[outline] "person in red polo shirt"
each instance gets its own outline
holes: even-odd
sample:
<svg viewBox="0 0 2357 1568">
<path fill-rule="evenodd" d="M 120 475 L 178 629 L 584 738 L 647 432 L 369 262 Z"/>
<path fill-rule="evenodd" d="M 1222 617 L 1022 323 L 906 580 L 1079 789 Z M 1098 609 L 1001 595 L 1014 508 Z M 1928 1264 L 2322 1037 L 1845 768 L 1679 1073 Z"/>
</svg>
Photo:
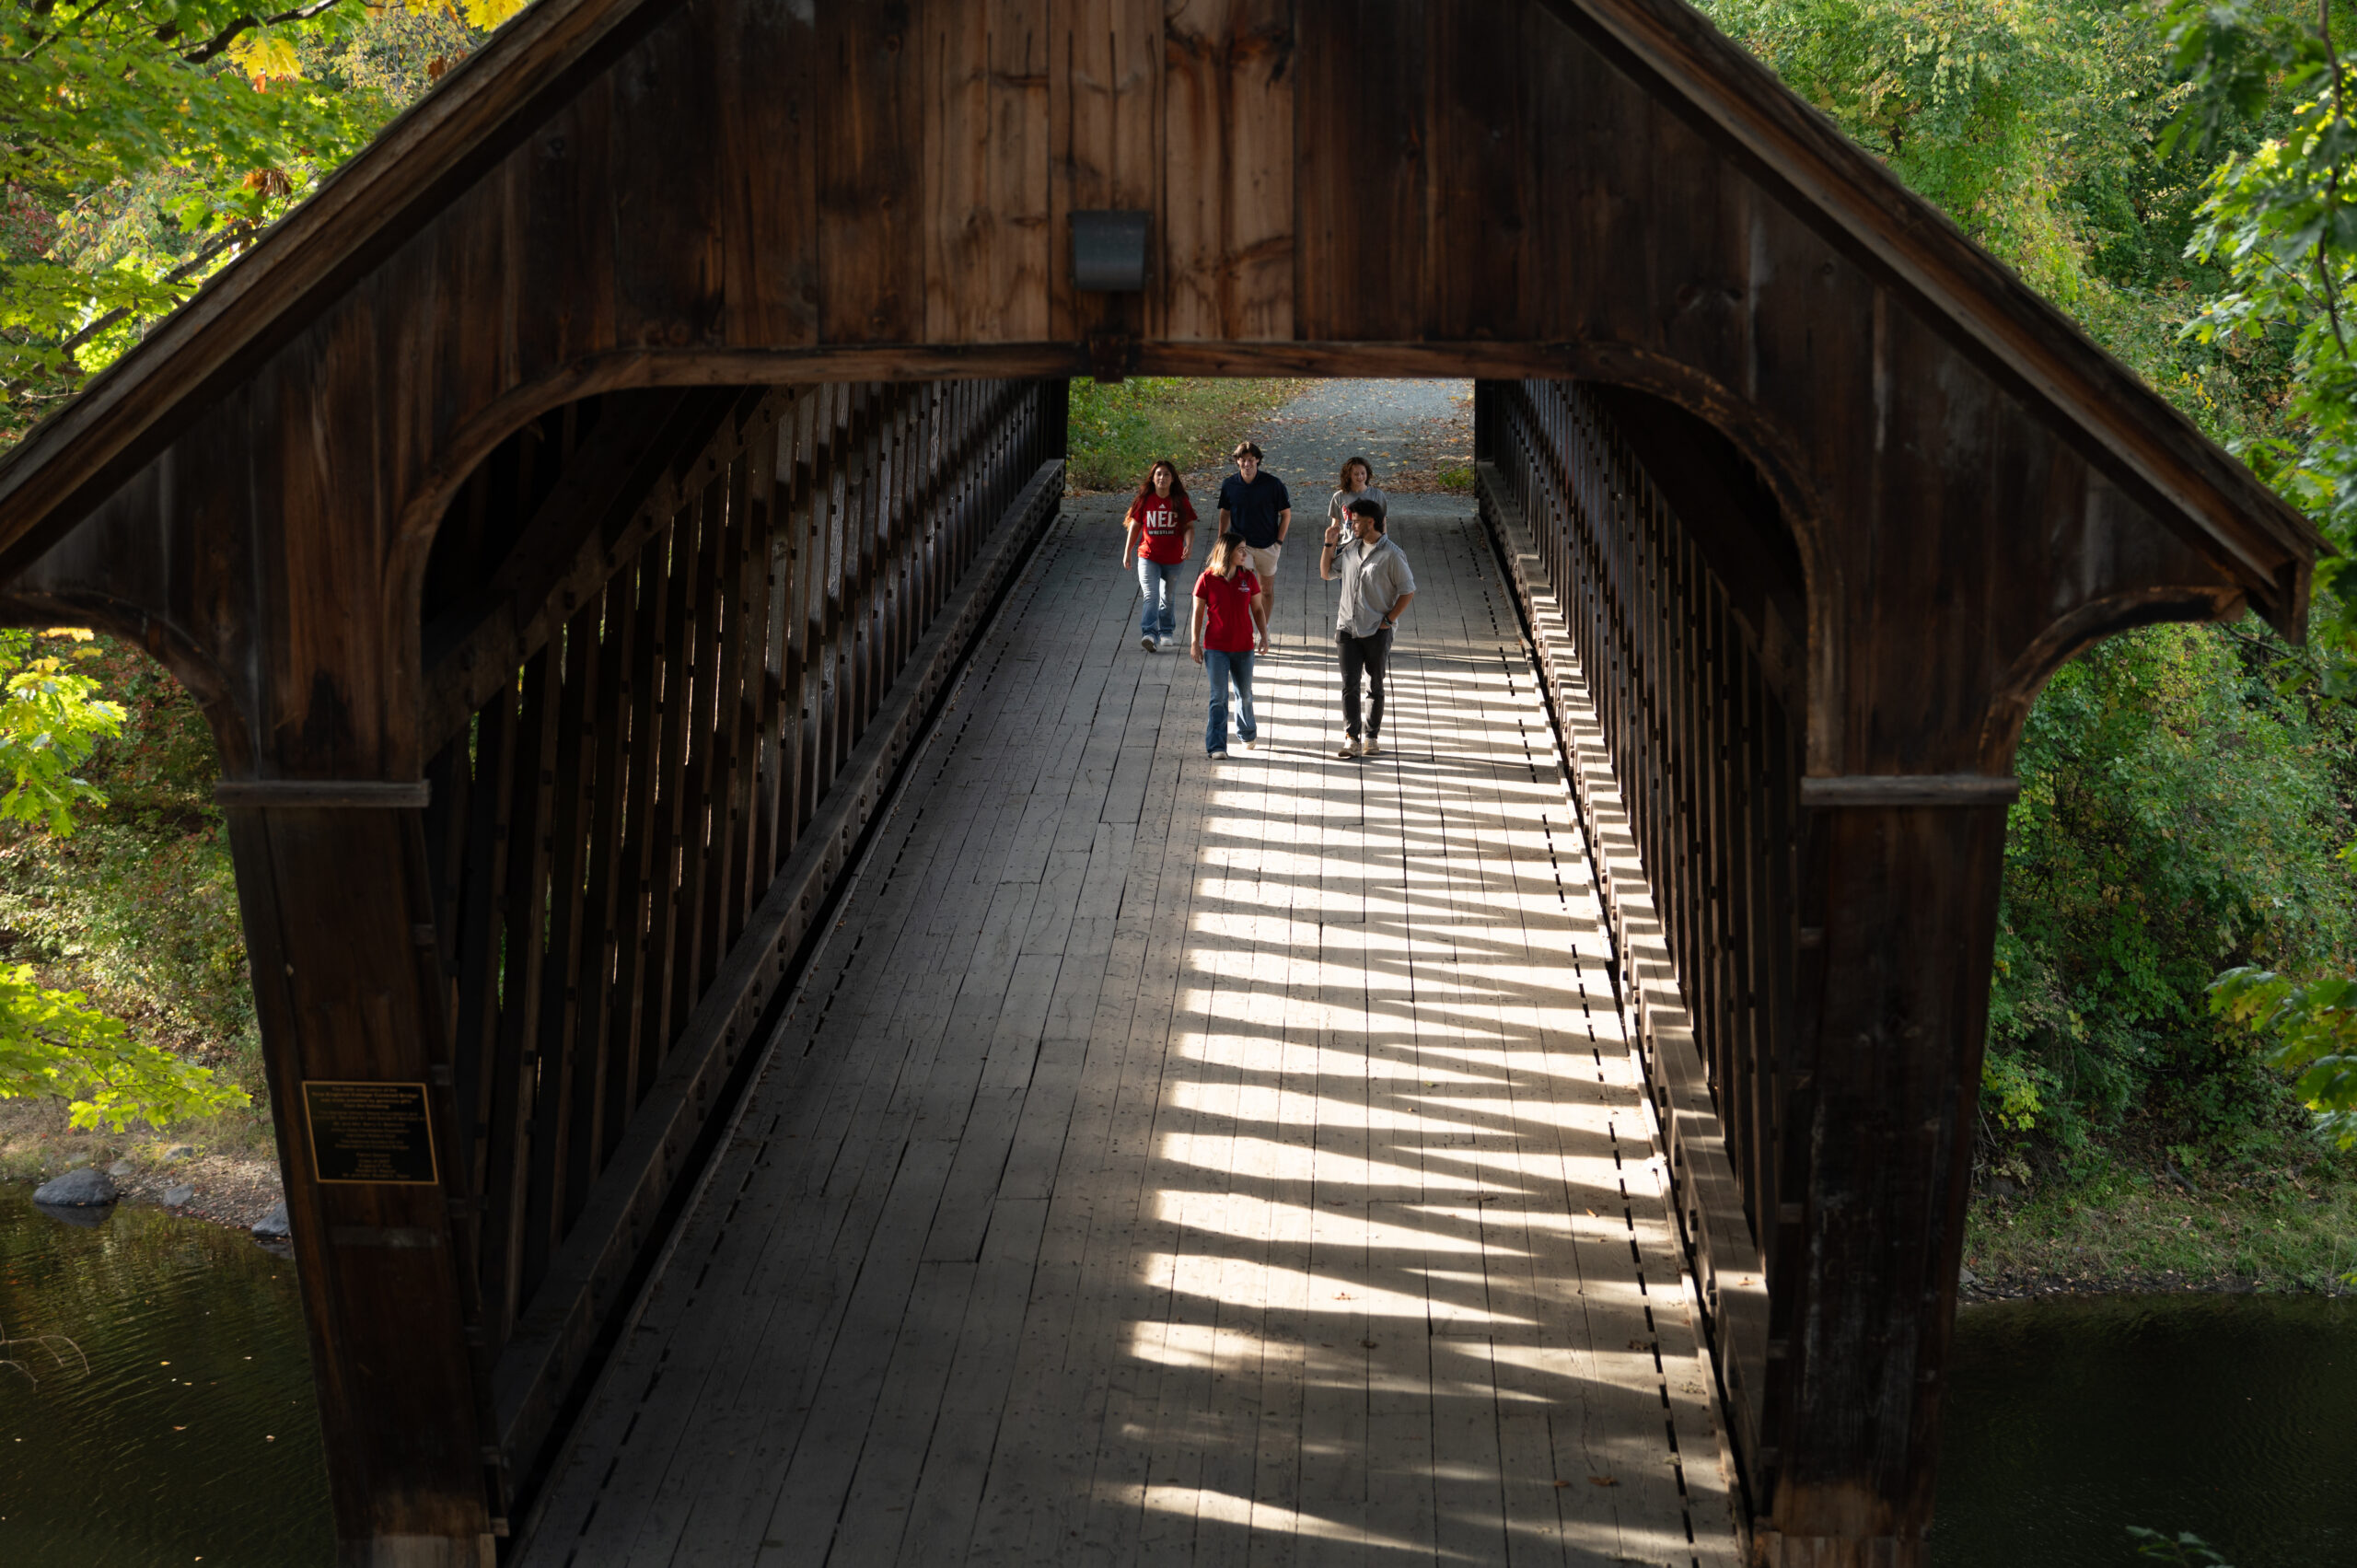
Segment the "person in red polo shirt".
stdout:
<svg viewBox="0 0 2357 1568">
<path fill-rule="evenodd" d="M 1173 639 L 1176 618 L 1175 577 L 1190 556 L 1196 514 L 1174 464 L 1167 460 L 1155 461 L 1129 507 L 1122 561 L 1126 568 L 1134 555 L 1144 603 L 1140 625 L 1140 646 L 1153 653 Z"/>
<path fill-rule="evenodd" d="M 1247 545 L 1243 535 L 1227 531 L 1214 542 L 1206 568 L 1195 581 L 1190 656 L 1206 668 L 1210 683 L 1210 702 L 1206 738 L 1207 756 L 1217 761 L 1226 759 L 1228 690 L 1232 682 L 1238 696 L 1237 732 L 1248 749 L 1255 747 L 1257 733 L 1251 682 L 1255 643 L 1264 638 L 1269 599 L 1259 578 L 1245 563 Z"/>
</svg>

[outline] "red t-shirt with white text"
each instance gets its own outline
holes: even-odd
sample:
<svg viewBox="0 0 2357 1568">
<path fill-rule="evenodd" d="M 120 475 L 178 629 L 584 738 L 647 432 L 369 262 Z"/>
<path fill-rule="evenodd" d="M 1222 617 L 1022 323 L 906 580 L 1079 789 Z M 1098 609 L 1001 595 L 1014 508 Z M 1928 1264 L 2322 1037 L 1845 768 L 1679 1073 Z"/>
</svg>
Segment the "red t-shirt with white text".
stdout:
<svg viewBox="0 0 2357 1568">
<path fill-rule="evenodd" d="M 1207 569 L 1197 577 L 1193 596 L 1205 602 L 1208 615 L 1202 647 L 1208 650 L 1235 653 L 1251 651 L 1256 638 L 1249 608 L 1252 599 L 1261 589 L 1254 572 L 1242 567 L 1231 580 Z"/>
<path fill-rule="evenodd" d="M 1188 558 L 1182 543 L 1185 528 L 1195 521 L 1197 515 L 1189 498 L 1182 495 L 1165 497 L 1150 493 L 1133 502 L 1128 517 L 1142 524 L 1140 552 L 1144 559 L 1162 563 L 1180 563 Z"/>
</svg>

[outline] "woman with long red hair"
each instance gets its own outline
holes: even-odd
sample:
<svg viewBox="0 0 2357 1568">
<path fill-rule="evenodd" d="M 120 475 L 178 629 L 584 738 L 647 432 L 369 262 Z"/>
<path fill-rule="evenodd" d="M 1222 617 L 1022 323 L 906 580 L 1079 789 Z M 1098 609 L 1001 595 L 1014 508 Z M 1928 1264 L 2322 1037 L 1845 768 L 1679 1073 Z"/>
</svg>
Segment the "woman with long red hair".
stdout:
<svg viewBox="0 0 2357 1568">
<path fill-rule="evenodd" d="M 1128 512 L 1122 563 L 1127 568 L 1134 555 L 1144 603 L 1140 625 L 1140 646 L 1151 654 L 1173 639 L 1176 622 L 1175 577 L 1190 557 L 1196 514 L 1174 464 L 1167 459 L 1155 461 L 1140 486 Z"/>
</svg>

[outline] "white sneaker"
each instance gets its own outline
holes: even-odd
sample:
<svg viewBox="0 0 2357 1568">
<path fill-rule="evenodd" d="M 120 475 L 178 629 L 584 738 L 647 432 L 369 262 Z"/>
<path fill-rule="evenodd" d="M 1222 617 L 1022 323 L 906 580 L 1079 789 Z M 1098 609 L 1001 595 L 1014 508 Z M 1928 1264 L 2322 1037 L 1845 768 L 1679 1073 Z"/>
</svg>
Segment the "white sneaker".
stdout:
<svg viewBox="0 0 2357 1568">
<path fill-rule="evenodd" d="M 1213 761 L 1226 761 L 1229 754 L 1224 749 L 1209 751 L 1206 759 Z"/>
<path fill-rule="evenodd" d="M 1352 758 L 1360 754 L 1360 741 L 1355 738 L 1349 738 L 1335 753 L 1337 758 Z"/>
<path fill-rule="evenodd" d="M 1362 755 L 1370 757 L 1377 754 L 1380 749 L 1376 738 L 1370 735 L 1365 740 L 1362 749 Z"/>
<path fill-rule="evenodd" d="M 1243 745 L 1246 749 L 1250 750 L 1255 749 L 1257 745 L 1257 739 L 1248 738 L 1243 740 Z"/>
<path fill-rule="evenodd" d="M 1152 653 L 1158 651 L 1160 645 L 1159 641 L 1155 637 L 1150 635 L 1142 635 L 1139 639 L 1140 645 L 1145 652 Z"/>
</svg>

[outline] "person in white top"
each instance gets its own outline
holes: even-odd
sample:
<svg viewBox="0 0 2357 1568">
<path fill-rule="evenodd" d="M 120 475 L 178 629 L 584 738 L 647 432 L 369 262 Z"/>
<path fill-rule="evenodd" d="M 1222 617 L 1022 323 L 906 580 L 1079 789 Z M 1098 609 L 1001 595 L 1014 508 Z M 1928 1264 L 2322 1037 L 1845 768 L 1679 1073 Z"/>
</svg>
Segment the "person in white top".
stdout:
<svg viewBox="0 0 2357 1568">
<path fill-rule="evenodd" d="M 1350 530 L 1348 514 L 1350 503 L 1363 497 L 1374 500 L 1383 507 L 1387 515 L 1388 500 L 1387 493 L 1373 483 L 1371 464 L 1364 456 L 1353 455 L 1343 465 L 1339 477 L 1340 486 L 1329 498 L 1329 524 L 1339 525 L 1347 538 Z"/>
<path fill-rule="evenodd" d="M 1415 583 L 1404 553 L 1386 537 L 1386 510 L 1380 502 L 1363 496 L 1349 502 L 1346 514 L 1353 538 L 1344 543 L 1341 522 L 1329 522 L 1323 542 L 1319 574 L 1325 579 L 1341 578 L 1336 633 L 1342 674 L 1342 705 L 1348 738 L 1336 755 L 1342 758 L 1376 755 L 1384 710 L 1385 679 L 1395 627 L 1415 595 Z M 1361 683 L 1365 679 L 1370 702 L 1362 726 Z"/>
</svg>

